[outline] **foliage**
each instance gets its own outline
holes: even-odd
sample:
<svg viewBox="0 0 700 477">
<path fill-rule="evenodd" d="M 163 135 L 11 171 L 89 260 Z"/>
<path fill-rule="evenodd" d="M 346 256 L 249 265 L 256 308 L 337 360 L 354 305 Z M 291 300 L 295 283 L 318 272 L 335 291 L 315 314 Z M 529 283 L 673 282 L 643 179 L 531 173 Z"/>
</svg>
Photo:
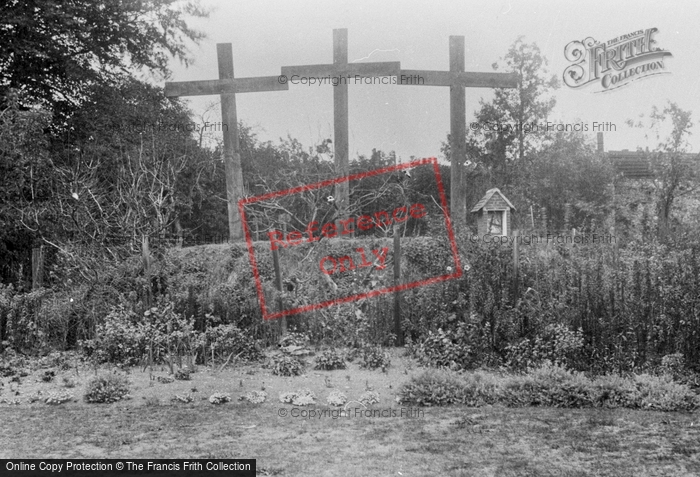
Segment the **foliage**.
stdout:
<svg viewBox="0 0 700 477">
<path fill-rule="evenodd" d="M 346 364 L 341 353 L 339 353 L 335 348 L 323 350 L 320 355 L 316 356 L 315 361 L 315 369 L 327 370 L 344 369 L 346 368 Z"/>
<path fill-rule="evenodd" d="M 474 183 L 476 192 L 482 195 L 486 188 L 495 186 L 504 187 L 514 183 L 518 177 L 526 159 L 541 146 L 543 138 L 547 136 L 546 131 L 534 129 L 545 124 L 555 104 L 555 100 L 550 93 L 560 86 L 555 75 L 549 76 L 547 68 L 548 62 L 535 43 L 528 44 L 520 36 L 511 46 L 500 62 L 493 65 L 493 69 L 516 74 L 518 78 L 517 88 L 496 88 L 494 98 L 491 102 L 480 101 L 480 108 L 475 114 L 476 123 L 480 126 L 467 137 L 467 150 L 469 158 L 468 171 L 472 176 L 468 181 Z M 448 158 L 451 153 L 448 143 L 444 143 L 442 150 Z M 471 197 L 474 203 L 479 198 Z"/>
<path fill-rule="evenodd" d="M 360 366 L 364 368 L 373 369 L 382 368 L 383 370 L 390 366 L 391 360 L 389 353 L 385 351 L 380 346 L 366 346 L 361 351 Z"/>
<path fill-rule="evenodd" d="M 366 406 L 379 403 L 380 401 L 379 394 L 374 391 L 365 391 L 358 399 L 359 402 Z"/>
<path fill-rule="evenodd" d="M 181 368 L 176 370 L 174 374 L 174 378 L 177 380 L 190 380 L 191 378 L 191 370 L 187 368 Z"/>
<path fill-rule="evenodd" d="M 592 407 L 622 407 L 672 411 L 691 411 L 700 407 L 700 398 L 686 386 L 674 382 L 668 377 L 661 377 L 644 374 L 627 377 L 608 375 L 590 378 L 579 372 L 572 371 L 545 361 L 540 367 L 531 368 L 524 374 L 507 374 L 497 375 L 480 371 L 460 374 L 443 370 L 426 372 L 413 378 L 401 387 L 398 398 L 400 402 L 428 406 L 441 406 L 455 404 L 474 406 L 499 403 L 509 406 L 547 406 L 573 408 Z"/>
<path fill-rule="evenodd" d="M 281 337 L 278 343 L 278 347 L 299 346 L 303 347 L 307 345 L 309 341 L 309 337 L 305 333 L 295 332 L 289 332 Z"/>
<path fill-rule="evenodd" d="M 301 376 L 304 372 L 304 364 L 298 359 L 290 356 L 282 355 L 278 355 L 273 358 L 271 364 L 272 374 L 282 376 Z"/>
<path fill-rule="evenodd" d="M 335 391 L 331 391 L 327 398 L 327 404 L 330 406 L 338 407 L 346 404 L 348 400 L 347 396 L 343 393 L 337 390 L 333 390 Z"/>
<path fill-rule="evenodd" d="M 171 397 L 171 401 L 175 401 L 185 403 L 185 404 L 194 402 L 194 397 L 193 395 L 188 393 L 189 394 L 176 394 L 172 399 Z M 161 401 L 157 400 L 150 404 L 151 405 L 159 405 Z M 149 402 L 147 399 L 147 404 L 148 406 Z"/>
<path fill-rule="evenodd" d="M 523 369 L 540 365 L 545 361 L 549 361 L 559 366 L 570 366 L 579 362 L 584 343 L 582 329 L 572 331 L 560 324 L 546 326 L 542 333 L 535 338 L 532 342 L 527 338 L 517 344 L 506 346 L 507 366 L 517 369 Z"/>
<path fill-rule="evenodd" d="M 127 377 L 116 374 L 108 374 L 101 376 L 97 376 L 91 379 L 87 384 L 84 396 L 84 400 L 89 403 L 112 403 L 129 397 L 129 383 Z"/>
<path fill-rule="evenodd" d="M 263 356 L 259 343 L 255 340 L 251 338 L 247 332 L 232 324 L 221 324 L 221 325 L 209 327 L 200 337 L 199 341 L 203 343 L 206 348 L 215 350 L 215 355 L 222 359 L 231 355 L 238 356 L 239 359 L 251 361 L 259 361 Z"/>
<path fill-rule="evenodd" d="M 645 152 L 645 158 L 649 161 L 655 180 L 651 182 L 655 195 L 655 209 L 657 221 L 657 236 L 663 243 L 672 240 L 672 213 L 676 202 L 681 196 L 694 194 L 698 188 L 698 178 L 700 178 L 700 168 L 698 164 L 698 154 L 686 153 L 691 149 L 688 139 L 692 127 L 691 112 L 681 108 L 675 103 L 668 101 L 662 110 L 654 106 L 650 115 L 648 125 L 639 120 L 636 124 L 630 121 L 629 125 L 640 127 L 654 134 L 658 145 L 652 152 Z"/>
<path fill-rule="evenodd" d="M 198 41 L 203 35 L 189 28 L 184 21 L 186 15 L 207 16 L 193 3 L 178 8 L 169 0 L 151 0 L 144 2 L 123 2 L 112 0 L 100 3 L 84 2 L 63 3 L 52 0 L 41 0 L 36 2 L 6 2 L 0 9 L 5 26 L 0 31 L 0 38 L 6 47 L 0 56 L 0 85 L 0 98 L 11 88 L 22 88 L 26 104 L 45 104 L 65 113 L 76 109 L 84 98 L 82 94 L 86 86 L 96 83 L 108 83 L 117 72 L 126 70 L 136 74 L 141 68 L 166 75 L 168 59 L 172 56 L 188 62 L 186 41 Z"/>
<path fill-rule="evenodd" d="M 418 344 L 412 347 L 412 352 L 421 364 L 438 367 L 447 367 L 457 369 L 467 368 L 471 367 L 472 361 L 472 351 L 467 345 L 457 338 L 455 333 L 443 331 L 440 327 L 435 333 L 429 331 L 427 336 Z"/>
<path fill-rule="evenodd" d="M 51 392 L 45 400 L 45 403 L 51 405 L 59 405 L 71 401 L 73 398 L 73 394 L 66 392 Z"/>
<path fill-rule="evenodd" d="M 457 379 L 456 375 L 446 373 L 445 371 L 427 371 L 414 378 L 400 388 L 398 398 L 404 404 L 408 403 L 423 406 L 443 406 L 455 404 L 461 402 L 464 387 L 460 380 Z"/>
<path fill-rule="evenodd" d="M 533 207 L 533 216 L 536 229 L 555 231 L 570 231 L 573 227 L 580 231 L 590 231 L 608 224 L 608 208 L 613 201 L 614 181 L 617 174 L 608 158 L 596 151 L 594 143 L 581 131 L 557 131 L 551 135 L 551 140 L 541 147 L 522 172 L 522 184 L 517 188 L 521 191 L 513 199 L 518 209 Z M 533 225 L 524 221 L 520 227 L 527 230 Z"/>
<path fill-rule="evenodd" d="M 280 402 L 290 404 L 297 406 L 304 406 L 308 405 L 315 404 L 316 396 L 314 392 L 308 389 L 302 389 L 295 392 L 289 392 L 281 393 L 279 397 Z"/>
<path fill-rule="evenodd" d="M 231 397 L 229 393 L 215 392 L 209 398 L 209 402 L 216 405 L 223 404 L 231 401 Z"/>
<path fill-rule="evenodd" d="M 264 391 L 251 391 L 242 396 L 240 396 L 239 400 L 245 400 L 253 404 L 260 404 L 266 401 L 268 394 Z"/>
<path fill-rule="evenodd" d="M 157 305 L 146 310 L 140 318 L 129 304 L 123 303 L 113 309 L 102 322 L 97 324 L 94 339 L 82 341 L 82 346 L 87 356 L 97 363 L 111 362 L 131 366 L 148 361 L 152 357 L 154 363 L 160 363 L 172 358 L 173 354 L 193 356 L 199 354 L 201 360 L 206 359 L 203 355 L 213 348 L 215 357 L 222 359 L 235 353 L 243 360 L 259 360 L 262 356 L 258 343 L 250 338 L 245 332 L 234 325 L 216 325 L 220 320 L 210 315 L 208 319 L 210 326 L 203 332 L 195 330 L 193 320 L 184 318 L 174 312 L 174 303 L 165 299 L 158 301 Z M 181 369 L 179 379 L 184 379 L 185 374 L 189 375 L 190 370 Z"/>
</svg>

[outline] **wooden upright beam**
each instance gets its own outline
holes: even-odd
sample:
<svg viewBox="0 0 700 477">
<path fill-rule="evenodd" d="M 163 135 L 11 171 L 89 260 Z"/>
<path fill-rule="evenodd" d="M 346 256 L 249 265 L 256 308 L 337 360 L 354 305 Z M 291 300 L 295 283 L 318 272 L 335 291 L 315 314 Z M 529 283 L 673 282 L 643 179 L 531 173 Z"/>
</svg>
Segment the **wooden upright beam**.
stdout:
<svg viewBox="0 0 700 477">
<path fill-rule="evenodd" d="M 165 96 L 172 97 L 207 95 L 220 95 L 223 127 L 224 143 L 223 159 L 225 164 L 229 233 L 229 241 L 240 241 L 244 238 L 242 223 L 238 207 L 238 200 L 244 196 L 244 187 L 240 154 L 235 93 L 288 90 L 288 84 L 279 82 L 278 76 L 267 77 L 235 78 L 232 51 L 232 45 L 228 43 L 217 44 L 217 53 L 219 76 L 218 80 L 193 81 L 181 82 L 166 82 L 165 87 Z"/>
<path fill-rule="evenodd" d="M 235 94 L 221 94 L 221 108 L 222 120 L 228 127 L 223 130 L 224 147 L 223 148 L 226 179 L 228 218 L 230 226 L 230 240 L 236 240 L 242 238 L 243 234 L 242 224 L 238 209 L 238 202 L 243 194 L 243 183 L 238 131 Z M 219 75 L 219 80 L 227 80 L 233 82 L 234 72 L 232 50 L 232 44 L 227 44 L 217 44 L 217 51 Z"/>
<path fill-rule="evenodd" d="M 344 177 L 349 176 L 349 133 L 348 84 L 344 81 L 333 88 L 334 108 L 334 145 L 335 161 L 338 175 Z M 333 65 L 337 68 L 342 68 L 348 64 L 348 29 L 335 29 L 333 33 Z M 344 181 L 336 185 L 336 202 L 340 217 L 348 216 L 349 198 L 349 181 Z"/>
<path fill-rule="evenodd" d="M 467 197 L 465 185 L 466 141 L 466 87 L 511 88 L 518 87 L 518 74 L 511 73 L 465 72 L 465 41 L 463 36 L 449 36 L 449 71 L 419 70 L 401 70 L 397 84 L 405 86 L 450 86 L 450 139 L 451 161 L 451 186 L 450 215 L 456 230 L 463 229 L 466 225 L 467 206 L 466 201 Z"/>
<path fill-rule="evenodd" d="M 464 164 L 466 160 L 466 98 L 465 89 L 462 85 L 454 84 L 450 86 L 450 139 L 451 161 L 451 216 L 457 231 L 466 224 L 466 190 L 464 186 Z M 465 68 L 465 44 L 463 36 L 449 36 L 450 73 L 463 73 Z"/>
<path fill-rule="evenodd" d="M 348 29 L 333 29 L 333 63 L 282 67 L 280 73 L 293 83 L 296 77 L 307 78 L 313 77 L 321 80 L 328 78 L 327 84 L 333 84 L 334 110 L 334 150 L 336 171 L 337 177 L 345 177 L 349 175 L 349 136 L 348 83 L 353 82 L 358 82 L 365 77 L 398 76 L 400 69 L 400 62 L 348 63 Z M 349 183 L 347 181 L 336 185 L 335 196 L 339 219 L 346 217 L 349 213 Z"/>
</svg>

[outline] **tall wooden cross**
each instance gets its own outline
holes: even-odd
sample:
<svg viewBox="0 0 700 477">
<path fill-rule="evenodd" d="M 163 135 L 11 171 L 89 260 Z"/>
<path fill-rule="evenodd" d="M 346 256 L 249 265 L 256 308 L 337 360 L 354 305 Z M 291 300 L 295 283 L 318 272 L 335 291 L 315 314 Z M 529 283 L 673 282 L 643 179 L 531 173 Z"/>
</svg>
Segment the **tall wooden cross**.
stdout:
<svg viewBox="0 0 700 477">
<path fill-rule="evenodd" d="M 334 105 L 334 157 L 337 176 L 344 177 L 349 175 L 348 83 L 368 77 L 398 76 L 400 68 L 400 62 L 348 63 L 348 29 L 333 29 L 333 64 L 294 66 L 281 67 L 281 73 L 291 81 L 295 75 L 301 80 L 305 78 L 327 79 L 326 84 L 334 81 L 338 84 L 333 86 Z M 349 183 L 346 181 L 336 185 L 335 199 L 340 217 L 348 214 L 349 200 Z"/>
<path fill-rule="evenodd" d="M 239 241 L 243 239 L 243 232 L 242 223 L 238 208 L 238 200 L 243 197 L 244 188 L 241 163 L 235 93 L 288 90 L 288 85 L 280 83 L 279 76 L 242 78 L 234 78 L 232 47 L 231 43 L 219 43 L 217 48 L 219 79 L 214 80 L 179 82 L 165 82 L 165 95 L 171 97 L 220 94 L 224 140 L 224 157 L 228 208 L 229 240 L 234 241 Z"/>
<path fill-rule="evenodd" d="M 466 161 L 466 102 L 465 87 L 515 88 L 518 84 L 518 76 L 514 73 L 495 73 L 465 72 L 465 40 L 463 36 L 449 36 L 449 45 L 450 67 L 448 71 L 412 70 L 402 70 L 397 83 L 401 85 L 418 86 L 450 86 L 450 140 L 451 162 L 451 192 L 450 217 L 457 228 L 462 228 L 466 223 L 467 206 L 466 201 L 466 191 L 464 181 L 464 165 Z"/>
</svg>

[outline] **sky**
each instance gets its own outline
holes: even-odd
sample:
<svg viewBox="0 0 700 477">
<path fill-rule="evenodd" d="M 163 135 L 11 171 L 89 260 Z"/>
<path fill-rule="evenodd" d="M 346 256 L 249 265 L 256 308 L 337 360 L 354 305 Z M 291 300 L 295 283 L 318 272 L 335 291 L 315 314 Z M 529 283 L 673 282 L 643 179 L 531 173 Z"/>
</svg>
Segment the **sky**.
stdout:
<svg viewBox="0 0 700 477">
<path fill-rule="evenodd" d="M 605 150 L 654 148 L 658 142 L 643 128 L 631 128 L 625 123 L 671 101 L 692 112 L 695 124 L 700 120 L 700 65 L 696 48 L 700 46 L 700 31 L 696 24 L 700 14 L 700 2 L 693 0 L 666 2 L 644 0 L 600 1 L 555 1 L 355 0 L 255 0 L 201 0 L 201 4 L 211 12 L 207 19 L 191 19 L 190 24 L 208 37 L 190 48 L 194 63 L 187 68 L 173 59 L 171 81 L 209 80 L 218 78 L 216 43 L 233 43 L 235 77 L 278 76 L 282 66 L 332 63 L 332 41 L 334 28 L 348 28 L 349 62 L 400 61 L 402 69 L 448 70 L 449 35 L 465 36 L 465 71 L 492 72 L 492 64 L 502 58 L 518 36 L 537 44 L 548 61 L 549 74 L 562 79 L 565 69 L 571 65 L 564 53 L 567 44 L 590 37 L 604 43 L 626 34 L 657 27 L 654 45 L 673 54 L 663 59 L 663 74 L 642 78 L 617 89 L 601 92 L 600 81 L 575 89 L 563 84 L 554 93 L 557 103 L 549 121 L 559 124 L 586 124 L 590 138 L 595 138 L 594 125 L 605 124 Z M 350 84 L 349 89 L 350 156 L 369 155 L 374 148 L 387 152 L 394 150 L 403 162 L 412 157 L 441 157 L 440 148 L 449 130 L 449 87 Z M 308 147 L 333 136 L 333 108 L 332 85 L 291 85 L 287 91 L 236 94 L 238 119 L 252 128 L 260 140 L 276 143 L 289 135 Z M 221 120 L 217 96 L 188 98 L 196 117 L 213 122 Z M 489 101 L 494 95 L 488 88 L 466 88 L 467 126 L 472 122 L 480 100 Z M 700 128 L 694 125 L 690 139 L 692 152 L 700 152 Z"/>
</svg>

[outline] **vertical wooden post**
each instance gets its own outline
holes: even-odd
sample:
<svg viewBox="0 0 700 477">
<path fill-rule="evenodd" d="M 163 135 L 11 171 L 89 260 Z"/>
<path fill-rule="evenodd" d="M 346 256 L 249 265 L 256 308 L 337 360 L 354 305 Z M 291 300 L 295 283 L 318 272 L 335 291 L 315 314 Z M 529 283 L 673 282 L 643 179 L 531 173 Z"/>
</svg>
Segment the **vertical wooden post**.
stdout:
<svg viewBox="0 0 700 477">
<path fill-rule="evenodd" d="M 277 290 L 281 293 L 283 288 L 281 269 L 279 259 L 279 251 L 276 247 L 272 250 L 273 256 L 273 264 L 275 276 L 275 286 Z M 286 333 L 286 317 L 279 318 L 282 335 Z M 283 302 L 281 296 L 277 300 L 278 311 L 283 311 Z"/>
<path fill-rule="evenodd" d="M 464 85 L 450 85 L 450 138 L 451 160 L 451 218 L 456 230 L 463 230 L 466 224 L 466 192 L 464 186 L 463 170 L 466 159 L 466 93 Z M 460 73 L 465 71 L 465 40 L 463 36 L 449 36 L 450 73 Z"/>
<path fill-rule="evenodd" d="M 513 242 L 513 285 L 512 283 L 513 291 L 513 304 L 515 305 L 519 297 L 519 239 L 519 231 L 514 229 L 513 234 L 514 241 Z"/>
<path fill-rule="evenodd" d="M 336 174 L 341 177 L 347 177 L 349 173 L 349 160 L 348 87 L 347 81 L 342 80 L 338 85 L 333 87 L 334 111 L 334 151 L 336 170 Z M 339 68 L 348 63 L 348 29 L 333 29 L 333 65 Z M 344 218 L 348 212 L 349 202 L 349 182 L 345 181 L 336 185 L 336 202 L 340 217 Z"/>
<path fill-rule="evenodd" d="M 235 79 L 231 43 L 217 44 L 217 51 L 219 80 L 181 82 L 165 82 L 165 96 L 174 97 L 198 95 L 220 95 L 222 116 L 222 130 L 224 138 L 224 149 L 223 154 L 225 166 L 229 229 L 229 238 L 231 242 L 243 239 L 243 228 L 238 209 L 238 201 L 243 195 L 243 183 L 240 154 L 235 93 L 289 90 L 286 82 L 280 83 L 279 76 L 244 78 Z"/>
<path fill-rule="evenodd" d="M 221 94 L 221 107 L 223 123 L 222 127 L 224 140 L 223 153 L 224 157 L 226 181 L 229 228 L 229 240 L 235 241 L 243 238 L 242 224 L 238 209 L 238 201 L 243 193 L 243 182 L 238 131 L 235 94 Z M 217 44 L 219 79 L 224 80 L 233 80 L 234 74 L 232 46 L 229 42 L 224 44 Z"/>
<path fill-rule="evenodd" d="M 401 269 L 400 265 L 401 261 L 401 243 L 400 226 L 395 225 L 394 228 L 393 245 L 394 249 L 393 253 L 394 265 L 394 285 L 400 285 Z M 401 326 L 401 308 L 400 304 L 401 300 L 401 292 L 397 291 L 394 294 L 394 329 L 396 336 L 396 346 L 403 346 L 404 342 L 404 338 Z"/>
<path fill-rule="evenodd" d="M 43 286 L 44 265 L 43 250 L 43 246 L 32 248 L 32 290 L 35 290 Z"/>
<path fill-rule="evenodd" d="M 149 309 L 152 305 L 152 300 L 151 277 L 151 263 L 149 249 L 149 239 L 147 235 L 142 235 L 142 259 L 144 270 L 144 275 L 146 279 L 146 304 Z"/>
</svg>

